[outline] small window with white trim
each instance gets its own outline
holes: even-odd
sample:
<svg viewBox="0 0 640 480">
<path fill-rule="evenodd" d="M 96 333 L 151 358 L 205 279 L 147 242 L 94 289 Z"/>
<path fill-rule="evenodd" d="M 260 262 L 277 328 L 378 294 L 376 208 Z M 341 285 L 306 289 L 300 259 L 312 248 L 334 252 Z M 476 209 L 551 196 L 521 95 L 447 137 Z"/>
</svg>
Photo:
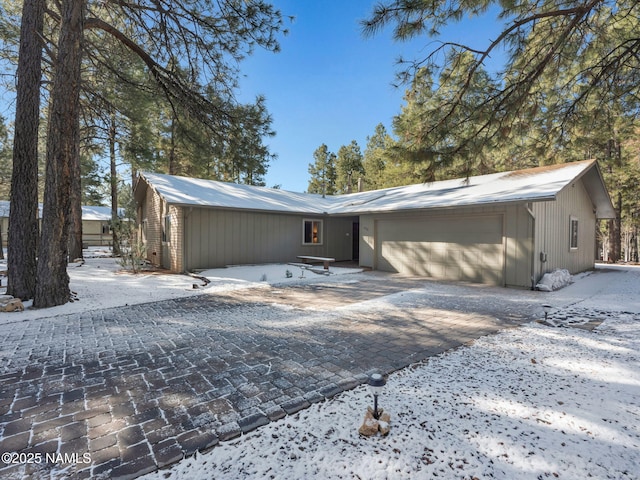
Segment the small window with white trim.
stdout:
<svg viewBox="0 0 640 480">
<path fill-rule="evenodd" d="M 574 250 L 578 248 L 578 219 L 575 217 L 571 217 L 570 220 L 570 250 Z"/>
<path fill-rule="evenodd" d="M 303 219 L 303 245 L 322 245 L 323 224 L 323 220 Z"/>
</svg>

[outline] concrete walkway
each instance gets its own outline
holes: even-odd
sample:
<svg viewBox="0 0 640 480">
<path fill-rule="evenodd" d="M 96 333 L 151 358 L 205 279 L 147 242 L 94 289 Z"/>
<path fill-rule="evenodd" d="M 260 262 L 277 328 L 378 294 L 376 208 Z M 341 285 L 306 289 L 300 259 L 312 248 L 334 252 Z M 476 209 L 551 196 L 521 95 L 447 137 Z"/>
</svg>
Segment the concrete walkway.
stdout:
<svg viewBox="0 0 640 480">
<path fill-rule="evenodd" d="M 428 294 L 416 290 L 426 281 L 371 273 L 366 282 L 348 281 L 316 286 L 258 289 L 226 296 L 201 296 L 63 316 L 0 326 L 0 451 L 14 453 L 0 461 L 0 478 L 133 478 L 230 439 L 365 382 L 369 373 L 376 370 L 388 373 L 509 326 L 517 325 L 534 317 L 537 300 L 530 292 L 439 284 Z M 403 295 L 399 306 L 384 308 L 385 295 Z M 494 303 L 487 301 L 487 295 L 496 296 Z"/>
</svg>

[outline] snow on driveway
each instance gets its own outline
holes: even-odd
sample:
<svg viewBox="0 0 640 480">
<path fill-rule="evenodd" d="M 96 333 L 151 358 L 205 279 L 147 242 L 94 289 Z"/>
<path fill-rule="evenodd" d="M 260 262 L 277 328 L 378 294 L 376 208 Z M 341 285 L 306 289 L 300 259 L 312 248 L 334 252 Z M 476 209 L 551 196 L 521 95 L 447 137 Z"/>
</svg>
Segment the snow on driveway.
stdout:
<svg viewBox="0 0 640 480">
<path fill-rule="evenodd" d="M 135 275 L 123 269 L 107 248 L 95 247 L 85 252 L 85 262 L 69 264 L 70 288 L 76 300 L 60 306 L 44 309 L 30 309 L 32 302 L 25 302 L 25 312 L 0 313 L 0 323 L 11 323 L 40 318 L 45 318 L 100 309 L 139 304 L 208 293 L 213 294 L 234 290 L 261 287 L 268 287 L 269 284 L 306 283 L 333 281 L 342 275 L 362 272 L 359 268 L 330 267 L 331 276 L 319 275 L 310 271 L 305 271 L 304 278 L 300 278 L 302 269 L 288 264 L 278 264 L 241 266 L 208 270 L 195 276 L 168 273 L 160 271 L 144 271 Z M 0 271 L 6 270 L 6 260 L 0 260 Z M 210 283 L 205 285 L 202 279 L 197 277 L 207 277 Z M 0 294 L 5 293 L 5 288 L 0 288 Z M 6 279 L 2 283 L 6 288 Z"/>
<path fill-rule="evenodd" d="M 580 276 L 573 285 L 543 297 L 559 311 L 566 308 L 606 319 L 595 331 L 572 328 L 555 328 L 533 323 L 479 339 L 471 345 L 432 358 L 390 375 L 379 403 L 391 416 L 391 431 L 387 437 L 361 437 L 357 432 L 371 399 L 366 387 L 359 387 L 227 443 L 221 444 L 209 452 L 185 459 L 171 468 L 148 475 L 144 479 L 230 479 L 253 478 L 409 479 L 422 478 L 469 479 L 537 479 L 552 478 L 640 479 L 640 269 L 629 267 L 598 269 L 593 274 Z M 616 313 L 602 317 L 602 310 Z"/>
<path fill-rule="evenodd" d="M 640 313 L 640 266 L 612 265 L 598 264 L 593 272 L 578 275 L 574 277 L 574 283 L 563 289 L 546 294 L 548 303 L 555 306 L 564 307 L 572 305 L 587 308 L 609 311 L 618 311 Z"/>
<path fill-rule="evenodd" d="M 555 328 L 534 323 L 479 339 L 471 345 L 432 358 L 390 375 L 379 403 L 391 416 L 391 431 L 387 437 L 361 437 L 357 432 L 371 398 L 365 387 L 359 387 L 260 428 L 233 441 L 220 444 L 211 451 L 185 459 L 168 469 L 148 475 L 146 479 L 336 478 L 391 479 L 399 478 L 504 479 L 584 478 L 607 479 L 640 479 L 640 269 L 636 267 L 600 266 L 592 273 L 575 277 L 575 283 L 555 292 L 534 294 L 537 301 L 554 306 L 552 316 L 567 313 L 605 320 L 593 331 L 571 328 Z M 190 276 L 146 274 L 137 276 L 117 273 L 113 259 L 95 259 L 70 269 L 72 289 L 78 293 L 80 301 L 50 309 L 0 315 L 0 322 L 13 322 L 87 310 L 245 287 L 276 283 L 291 270 L 290 282 L 317 281 L 313 276 L 300 280 L 297 267 L 278 266 L 278 272 L 259 265 L 233 277 L 232 270 L 205 273 L 214 281 L 205 288 Z M 428 291 L 385 297 L 385 305 L 404 305 Z M 490 292 L 486 297 L 487 308 L 502 300 Z M 514 290 L 504 290 L 509 301 L 514 300 Z M 317 276 L 322 281 L 336 281 L 336 277 Z M 529 297 L 535 292 L 520 292 Z"/>
</svg>

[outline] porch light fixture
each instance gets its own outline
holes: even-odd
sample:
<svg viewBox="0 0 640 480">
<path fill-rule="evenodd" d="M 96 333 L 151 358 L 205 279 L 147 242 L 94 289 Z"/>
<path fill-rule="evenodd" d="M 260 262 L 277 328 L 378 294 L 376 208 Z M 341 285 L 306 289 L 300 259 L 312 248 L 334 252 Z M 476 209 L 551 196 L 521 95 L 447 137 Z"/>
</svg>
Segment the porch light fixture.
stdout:
<svg viewBox="0 0 640 480">
<path fill-rule="evenodd" d="M 542 305 L 545 317 L 545 321 L 547 321 L 548 317 L 548 315 L 552 309 L 553 307 L 550 305 L 546 304 Z"/>
<path fill-rule="evenodd" d="M 378 409 L 378 396 L 382 394 L 386 382 L 383 376 L 379 373 L 375 373 L 369 376 L 368 383 L 369 387 L 374 399 L 373 412 L 373 416 L 376 420 L 380 418 L 382 411 Z"/>
</svg>

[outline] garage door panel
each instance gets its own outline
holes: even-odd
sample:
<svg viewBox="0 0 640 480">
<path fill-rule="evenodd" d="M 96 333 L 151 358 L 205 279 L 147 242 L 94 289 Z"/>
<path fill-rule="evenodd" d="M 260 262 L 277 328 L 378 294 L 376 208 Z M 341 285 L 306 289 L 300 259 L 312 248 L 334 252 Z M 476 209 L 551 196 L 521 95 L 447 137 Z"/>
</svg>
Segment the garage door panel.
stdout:
<svg viewBox="0 0 640 480">
<path fill-rule="evenodd" d="M 461 269 L 461 280 L 469 282 L 478 283 L 483 283 L 483 278 L 481 273 L 477 271 L 476 267 L 469 265 L 464 265 Z"/>
<path fill-rule="evenodd" d="M 394 241 L 386 241 L 380 243 L 379 247 L 380 253 L 378 257 L 379 261 L 379 268 L 382 270 L 390 270 L 394 268 L 393 265 L 396 264 L 399 258 L 400 246 L 400 242 Z"/>
<path fill-rule="evenodd" d="M 461 277 L 461 268 L 458 266 L 457 266 L 449 264 L 443 266 L 444 268 L 444 277 L 448 279 L 460 279 Z"/>
<path fill-rule="evenodd" d="M 459 250 L 451 249 L 447 251 L 447 263 L 451 263 L 453 262 L 458 263 L 462 263 L 463 262 L 464 254 L 462 250 Z"/>
<path fill-rule="evenodd" d="M 424 269 L 426 276 L 437 278 L 443 278 L 446 273 L 444 265 L 440 264 L 429 264 L 424 266 Z M 406 272 L 409 273 L 411 272 Z"/>
<path fill-rule="evenodd" d="M 504 285 L 503 277 L 503 273 L 493 270 L 486 270 L 482 272 L 482 280 L 480 283 L 490 284 L 497 285 Z"/>
<path fill-rule="evenodd" d="M 413 260 L 418 264 L 422 264 L 431 261 L 432 257 L 431 250 L 426 247 L 422 246 L 417 246 L 413 250 L 414 255 Z"/>
<path fill-rule="evenodd" d="M 494 264 L 495 265 L 502 264 L 502 256 L 501 252 L 494 252 L 496 251 L 489 252 L 485 251 L 483 252 L 482 253 L 482 262 L 485 264 L 490 265 Z"/>
<path fill-rule="evenodd" d="M 486 215 L 484 216 L 456 216 L 440 218 L 416 217 L 398 219 L 378 220 L 376 227 L 376 268 L 387 271 L 426 276 L 443 279 L 495 284 L 504 284 L 503 279 L 504 247 L 503 242 L 503 215 Z"/>
</svg>

